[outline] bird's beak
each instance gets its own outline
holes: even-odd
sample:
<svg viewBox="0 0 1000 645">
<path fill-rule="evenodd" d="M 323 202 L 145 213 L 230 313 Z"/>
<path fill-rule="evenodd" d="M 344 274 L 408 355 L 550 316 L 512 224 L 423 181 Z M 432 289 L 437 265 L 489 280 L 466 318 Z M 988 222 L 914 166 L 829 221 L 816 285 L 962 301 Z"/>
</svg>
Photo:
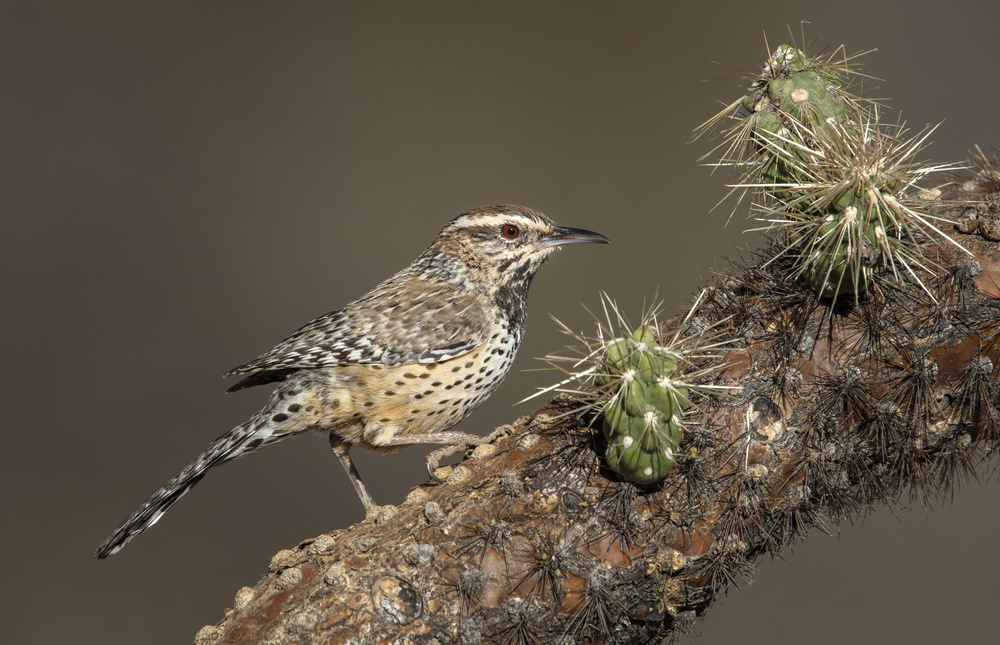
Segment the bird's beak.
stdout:
<svg viewBox="0 0 1000 645">
<path fill-rule="evenodd" d="M 540 249 L 578 243 L 587 243 L 610 244 L 610 240 L 604 236 L 598 233 L 584 229 L 567 227 L 556 227 L 553 233 L 542 239 L 538 245 Z"/>
</svg>

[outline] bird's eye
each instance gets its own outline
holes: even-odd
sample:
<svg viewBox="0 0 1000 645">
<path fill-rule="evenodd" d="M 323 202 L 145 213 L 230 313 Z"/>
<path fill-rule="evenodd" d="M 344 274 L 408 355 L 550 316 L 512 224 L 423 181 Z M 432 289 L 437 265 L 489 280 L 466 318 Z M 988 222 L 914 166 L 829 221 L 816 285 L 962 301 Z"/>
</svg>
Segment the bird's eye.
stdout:
<svg viewBox="0 0 1000 645">
<path fill-rule="evenodd" d="M 501 232 L 503 236 L 508 239 L 514 239 L 518 237 L 520 232 L 518 226 L 510 224 L 506 224 L 502 226 Z"/>
</svg>

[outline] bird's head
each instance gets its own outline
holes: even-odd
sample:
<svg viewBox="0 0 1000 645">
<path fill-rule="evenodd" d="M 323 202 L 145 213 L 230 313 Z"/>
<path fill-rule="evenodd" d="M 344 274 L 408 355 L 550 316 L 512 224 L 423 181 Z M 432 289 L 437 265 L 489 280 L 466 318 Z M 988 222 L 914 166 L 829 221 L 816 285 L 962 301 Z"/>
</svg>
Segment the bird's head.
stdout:
<svg viewBox="0 0 1000 645">
<path fill-rule="evenodd" d="M 481 279 L 492 285 L 515 284 L 527 286 L 543 261 L 563 245 L 577 243 L 611 243 L 606 237 L 588 230 L 558 226 L 549 218 L 543 214 L 528 208 L 514 205 L 497 205 L 472 210 L 453 219 L 441 232 L 431 247 L 438 252 L 459 260 L 468 270 L 479 273 Z"/>
</svg>

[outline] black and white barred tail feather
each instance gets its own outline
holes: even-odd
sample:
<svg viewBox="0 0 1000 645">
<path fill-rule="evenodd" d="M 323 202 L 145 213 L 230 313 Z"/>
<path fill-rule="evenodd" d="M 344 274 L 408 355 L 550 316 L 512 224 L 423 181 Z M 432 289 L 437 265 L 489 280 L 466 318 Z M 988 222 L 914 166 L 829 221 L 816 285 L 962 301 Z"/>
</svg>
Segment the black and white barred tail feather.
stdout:
<svg viewBox="0 0 1000 645">
<path fill-rule="evenodd" d="M 240 456 L 256 449 L 259 445 L 248 449 L 247 445 L 261 425 L 259 417 L 255 416 L 228 432 L 211 443 L 207 449 L 165 483 L 130 514 L 96 551 L 97 558 L 102 559 L 116 553 L 132 539 L 156 523 L 168 509 L 190 490 L 207 472 L 211 467 Z"/>
</svg>

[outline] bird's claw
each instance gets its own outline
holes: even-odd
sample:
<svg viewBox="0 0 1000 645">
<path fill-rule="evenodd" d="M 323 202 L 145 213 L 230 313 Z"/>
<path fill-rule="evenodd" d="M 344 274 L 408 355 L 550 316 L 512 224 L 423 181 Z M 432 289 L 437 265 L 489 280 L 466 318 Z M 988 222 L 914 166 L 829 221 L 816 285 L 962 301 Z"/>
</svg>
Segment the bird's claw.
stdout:
<svg viewBox="0 0 1000 645">
<path fill-rule="evenodd" d="M 439 466 L 442 459 L 455 453 L 462 449 L 466 448 L 468 444 L 463 443 L 444 446 L 428 454 L 426 462 L 429 476 L 431 480 L 440 483 L 446 481 L 433 473 Z"/>
</svg>

